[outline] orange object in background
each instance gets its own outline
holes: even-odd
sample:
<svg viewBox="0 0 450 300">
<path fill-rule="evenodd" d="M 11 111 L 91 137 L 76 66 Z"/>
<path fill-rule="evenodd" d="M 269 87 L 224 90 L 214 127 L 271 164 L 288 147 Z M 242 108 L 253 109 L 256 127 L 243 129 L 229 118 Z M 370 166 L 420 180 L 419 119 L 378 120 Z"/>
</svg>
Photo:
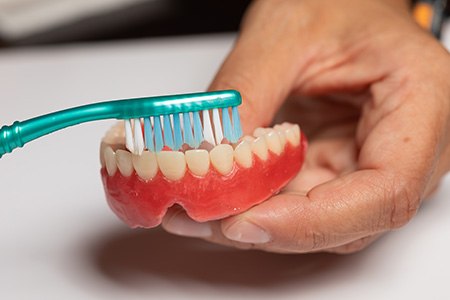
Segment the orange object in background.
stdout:
<svg viewBox="0 0 450 300">
<path fill-rule="evenodd" d="M 433 15 L 434 13 L 432 4 L 428 3 L 418 3 L 414 8 L 413 12 L 413 16 L 419 25 L 425 29 L 430 30 L 432 26 Z"/>
</svg>

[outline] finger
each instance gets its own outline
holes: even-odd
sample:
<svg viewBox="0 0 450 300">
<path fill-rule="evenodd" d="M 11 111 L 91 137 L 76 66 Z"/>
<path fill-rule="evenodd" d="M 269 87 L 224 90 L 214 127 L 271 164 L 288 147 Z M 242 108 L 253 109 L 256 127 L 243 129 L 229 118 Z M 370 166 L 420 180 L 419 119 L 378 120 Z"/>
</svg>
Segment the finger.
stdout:
<svg viewBox="0 0 450 300">
<path fill-rule="evenodd" d="M 187 215 L 184 209 L 178 206 L 169 208 L 169 209 L 164 217 L 161 226 L 168 232 L 174 234 L 183 236 L 201 238 L 205 238 L 209 237 L 213 235 L 211 223 L 209 222 L 200 223 L 193 220 Z"/>
<path fill-rule="evenodd" d="M 341 246 L 391 227 L 391 211 L 380 198 L 384 197 L 384 190 L 392 191 L 392 181 L 379 171 L 371 170 L 366 170 L 353 173 L 316 187 L 305 196 L 293 193 L 287 193 L 278 195 L 240 215 L 227 219 L 222 222 L 223 235 L 230 240 L 246 243 L 255 244 L 254 247 L 268 251 L 304 253 L 323 250 Z"/>
<path fill-rule="evenodd" d="M 292 34 L 293 29 L 292 22 L 288 19 L 289 14 L 283 14 L 279 12 L 288 9 L 292 9 L 281 2 L 265 1 L 256 1 L 248 12 L 242 27 L 241 33 L 233 49 L 221 67 L 210 86 L 209 90 L 234 89 L 240 91 L 243 97 L 243 103 L 240 109 L 244 132 L 249 133 L 256 127 L 269 125 L 282 102 L 288 95 L 294 83 L 296 75 L 299 69 L 300 60 L 301 56 L 297 36 Z"/>
<path fill-rule="evenodd" d="M 340 254 L 350 254 L 358 252 L 364 249 L 380 238 L 383 235 L 379 234 L 376 234 L 378 235 L 374 235 L 362 238 L 344 245 L 338 247 L 326 249 L 323 251 L 326 252 Z"/>
</svg>

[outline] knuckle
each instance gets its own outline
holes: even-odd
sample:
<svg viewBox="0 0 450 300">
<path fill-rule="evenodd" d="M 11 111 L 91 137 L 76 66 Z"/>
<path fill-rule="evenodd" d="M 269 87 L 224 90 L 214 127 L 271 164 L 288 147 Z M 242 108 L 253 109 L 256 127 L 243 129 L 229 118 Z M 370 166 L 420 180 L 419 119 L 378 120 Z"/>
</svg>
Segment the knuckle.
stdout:
<svg viewBox="0 0 450 300">
<path fill-rule="evenodd" d="M 321 249 L 326 248 L 330 241 L 329 235 L 315 229 L 307 228 L 299 234 L 297 233 L 293 240 L 297 241 L 297 249 L 303 252 L 308 252 Z"/>
<path fill-rule="evenodd" d="M 407 180 L 401 180 L 401 182 L 397 181 L 393 181 L 393 194 L 389 198 L 390 215 L 389 224 L 389 229 L 394 229 L 399 228 L 407 224 L 416 214 L 420 206 L 421 200 L 421 194 L 417 188 L 418 184 Z"/>
</svg>

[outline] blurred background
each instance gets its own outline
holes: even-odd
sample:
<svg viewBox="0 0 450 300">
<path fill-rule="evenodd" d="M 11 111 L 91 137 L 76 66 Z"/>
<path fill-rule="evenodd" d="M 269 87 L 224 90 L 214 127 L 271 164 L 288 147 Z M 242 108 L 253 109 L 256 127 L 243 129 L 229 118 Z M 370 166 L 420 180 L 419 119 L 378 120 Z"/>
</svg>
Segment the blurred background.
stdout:
<svg viewBox="0 0 450 300">
<path fill-rule="evenodd" d="M 238 29 L 240 20 L 250 0 L 233 0 L 221 1 L 199 0 L 0 0 L 0 46 L 18 46 L 57 43 L 149 37 L 185 35 L 235 31 Z"/>
</svg>

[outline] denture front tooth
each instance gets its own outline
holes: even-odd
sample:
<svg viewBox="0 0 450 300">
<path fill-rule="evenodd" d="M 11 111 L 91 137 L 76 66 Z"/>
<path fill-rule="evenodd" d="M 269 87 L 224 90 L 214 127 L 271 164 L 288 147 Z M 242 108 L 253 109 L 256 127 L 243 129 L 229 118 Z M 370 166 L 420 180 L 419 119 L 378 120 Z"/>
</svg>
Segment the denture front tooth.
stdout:
<svg viewBox="0 0 450 300">
<path fill-rule="evenodd" d="M 233 167 L 233 157 L 234 155 L 232 146 L 228 144 L 221 144 L 214 147 L 214 149 L 209 153 L 210 155 L 211 163 L 217 171 L 223 175 L 227 175 L 228 174 L 232 171 Z"/>
<path fill-rule="evenodd" d="M 208 173 L 210 165 L 210 161 L 209 154 L 207 150 L 199 149 L 195 150 L 189 150 L 185 152 L 185 157 L 189 170 L 195 175 L 203 177 L 204 176 Z"/>
<path fill-rule="evenodd" d="M 176 151 L 163 151 L 156 154 L 158 164 L 160 169 L 162 173 L 167 179 L 175 181 L 181 179 L 184 175 L 186 171 L 186 163 L 185 156 L 182 152 Z"/>
<path fill-rule="evenodd" d="M 116 173 L 117 169 L 117 165 L 115 156 L 115 152 L 113 151 L 111 147 L 106 147 L 104 151 L 104 155 L 105 165 L 107 172 L 109 176 L 113 176 Z"/>
<path fill-rule="evenodd" d="M 254 138 L 255 137 L 259 137 L 262 136 L 266 133 L 266 129 L 264 128 L 259 127 L 255 129 L 253 133 Z"/>
<path fill-rule="evenodd" d="M 145 151 L 140 155 L 132 155 L 132 162 L 135 170 L 139 177 L 145 180 L 149 180 L 153 178 L 157 175 L 158 167 L 156 155 L 154 152 Z"/>
<path fill-rule="evenodd" d="M 252 153 L 251 146 L 250 142 L 247 141 L 243 141 L 237 145 L 234 151 L 234 158 L 239 165 L 245 168 L 249 168 L 252 166 L 253 162 L 253 158 Z"/>
<path fill-rule="evenodd" d="M 120 172 L 123 176 L 128 177 L 133 173 L 134 169 L 133 167 L 131 153 L 127 151 L 123 150 L 117 150 L 116 153 L 116 158 L 117 166 Z"/>
<path fill-rule="evenodd" d="M 268 147 L 265 139 L 264 136 L 263 136 L 256 138 L 251 145 L 253 153 L 257 156 L 262 160 L 264 161 L 267 160 L 268 156 Z"/>
<path fill-rule="evenodd" d="M 282 148 L 279 136 L 277 132 L 276 131 L 272 131 L 270 132 L 265 134 L 264 136 L 266 140 L 267 144 L 268 147 L 270 151 L 277 155 L 280 155 L 282 151 Z"/>
<path fill-rule="evenodd" d="M 300 143 L 300 129 L 298 125 L 294 125 L 289 128 L 290 129 L 285 130 L 285 134 L 288 141 L 294 146 L 298 146 Z"/>
</svg>

